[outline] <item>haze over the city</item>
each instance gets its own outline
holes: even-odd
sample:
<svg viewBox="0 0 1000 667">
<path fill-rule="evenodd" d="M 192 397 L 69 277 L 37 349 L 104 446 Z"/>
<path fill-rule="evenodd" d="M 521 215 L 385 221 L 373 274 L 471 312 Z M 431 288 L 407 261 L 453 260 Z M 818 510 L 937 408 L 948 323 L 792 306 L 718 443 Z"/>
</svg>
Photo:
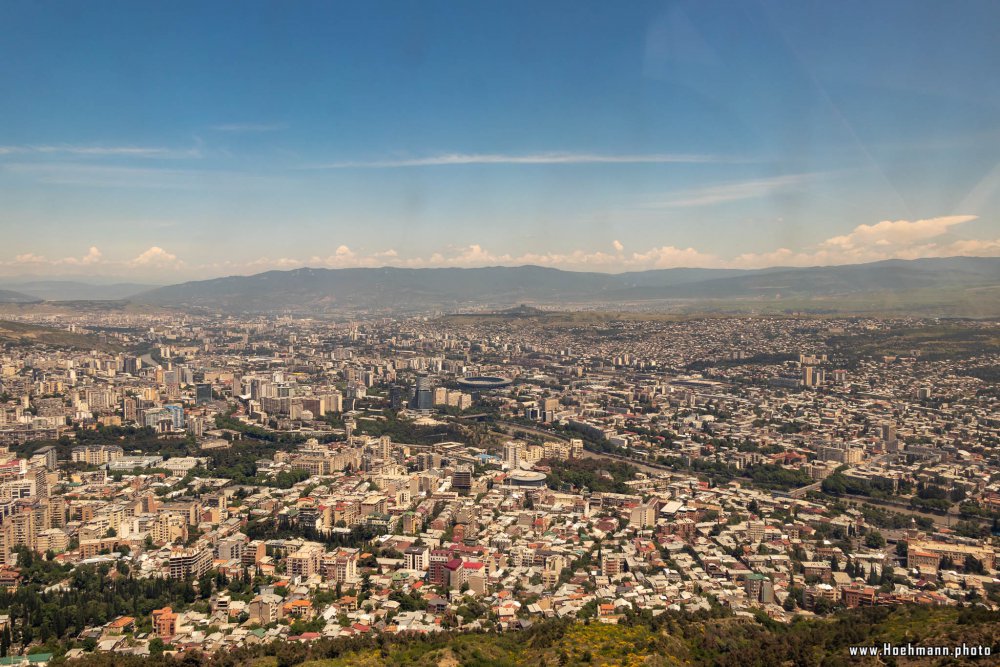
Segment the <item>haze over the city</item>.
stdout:
<svg viewBox="0 0 1000 667">
<path fill-rule="evenodd" d="M 52 8 L 39 2 L 0 5 L 0 228 L 0 276 L 9 277 L 122 278 L 160 283 L 286 268 L 378 266 L 424 267 L 538 264 L 565 269 L 612 272 L 671 267 L 754 267 L 842 264 L 897 258 L 1000 255 L 1000 126 L 996 28 L 1000 10 L 994 2 L 940 3 L 756 3 L 719 6 L 690 3 L 391 3 L 378 5 L 241 3 L 239 13 L 222 4 L 96 2 Z"/>
<path fill-rule="evenodd" d="M 0 0 L 0 667 L 706 667 L 1000 664 L 1000 8 L 996 2 L 762 0 L 755 2 L 548 0 L 543 2 L 259 0 Z"/>
</svg>

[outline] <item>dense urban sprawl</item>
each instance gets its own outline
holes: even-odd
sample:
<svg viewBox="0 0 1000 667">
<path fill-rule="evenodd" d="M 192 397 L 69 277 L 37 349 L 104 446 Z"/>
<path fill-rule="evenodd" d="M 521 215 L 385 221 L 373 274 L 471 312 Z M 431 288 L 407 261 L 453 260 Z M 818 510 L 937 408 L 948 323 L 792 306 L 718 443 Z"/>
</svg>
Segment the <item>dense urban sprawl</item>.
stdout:
<svg viewBox="0 0 1000 667">
<path fill-rule="evenodd" d="M 525 308 L 513 313 L 343 322 L 285 318 L 142 314 L 112 311 L 59 319 L 23 318 L 87 337 L 93 349 L 26 341 L 6 343 L 0 358 L 0 654 L 42 665 L 53 657 L 112 651 L 144 656 L 196 648 L 206 652 L 263 642 L 457 630 L 521 630 L 552 616 L 615 624 L 638 614 L 723 609 L 782 622 L 844 608 L 904 604 L 1000 607 L 994 538 L 1000 531 L 999 329 L 995 322 L 767 317 L 760 318 L 548 317 Z"/>
</svg>

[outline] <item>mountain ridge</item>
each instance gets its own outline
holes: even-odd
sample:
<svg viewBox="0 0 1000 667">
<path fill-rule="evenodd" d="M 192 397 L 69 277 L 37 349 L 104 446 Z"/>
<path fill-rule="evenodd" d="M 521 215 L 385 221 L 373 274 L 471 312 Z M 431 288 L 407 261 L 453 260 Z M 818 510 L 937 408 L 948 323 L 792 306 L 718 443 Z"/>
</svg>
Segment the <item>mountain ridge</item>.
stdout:
<svg viewBox="0 0 1000 667">
<path fill-rule="evenodd" d="M 6 289 L 10 289 L 36 300 L 51 301 L 59 301 L 122 300 L 161 286 L 156 284 L 128 282 L 101 283 L 70 280 L 37 280 L 0 283 Z"/>
<path fill-rule="evenodd" d="M 953 303 L 957 295 L 975 289 L 1000 287 L 1000 258 L 954 257 L 883 261 L 851 265 L 739 269 L 673 268 L 611 274 L 588 271 L 571 271 L 534 265 L 467 268 L 418 268 L 386 267 L 331 269 L 305 267 L 286 271 L 274 270 L 248 276 L 230 276 L 166 286 L 140 293 L 130 300 L 159 306 L 204 308 L 250 312 L 288 312 L 297 310 L 380 309 L 399 310 L 454 309 L 479 306 L 512 306 L 524 303 L 569 304 L 607 304 L 641 302 L 735 301 L 739 302 L 862 299 L 878 293 L 880 302 L 892 302 L 892 295 L 907 295 L 929 301 L 938 293 Z"/>
<path fill-rule="evenodd" d="M 5 289 L 0 289 L 0 303 L 5 304 L 19 304 L 36 303 L 43 300 L 36 297 L 22 292 Z"/>
</svg>

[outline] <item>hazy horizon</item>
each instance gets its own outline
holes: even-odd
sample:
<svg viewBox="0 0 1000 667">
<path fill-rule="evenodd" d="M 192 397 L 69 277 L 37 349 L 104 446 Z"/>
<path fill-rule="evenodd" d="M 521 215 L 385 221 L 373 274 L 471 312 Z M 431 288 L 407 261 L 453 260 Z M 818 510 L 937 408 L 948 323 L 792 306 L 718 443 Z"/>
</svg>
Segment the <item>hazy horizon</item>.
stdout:
<svg viewBox="0 0 1000 667">
<path fill-rule="evenodd" d="M 953 255 L 910 258 L 891 258 L 866 262 L 837 264 L 791 265 L 779 265 L 755 267 L 714 267 L 680 266 L 617 270 L 594 268 L 569 268 L 536 264 L 487 264 L 476 266 L 443 265 L 439 266 L 401 266 L 389 264 L 339 267 L 304 265 L 295 267 L 269 268 L 239 273 L 225 273 L 216 275 L 160 281 L 136 279 L 127 275 L 96 274 L 34 275 L 28 274 L 0 275 L 0 286 L 13 287 L 32 284 L 59 283 L 100 286 L 126 285 L 131 284 L 152 288 L 190 282 L 208 281 L 218 279 L 248 277 L 274 271 L 360 269 L 378 270 L 383 269 L 412 269 L 467 270 L 505 268 L 541 268 L 573 273 L 601 274 L 610 276 L 651 271 L 674 270 L 685 271 L 706 269 L 724 271 L 773 271 L 803 269 L 820 269 L 863 265 L 894 261 L 969 259 L 1000 259 L 994 256 Z"/>
<path fill-rule="evenodd" d="M 782 3 L 715 9 L 706 5 L 638 2 L 622 7 L 572 3 L 476 5 L 390 3 L 388 7 L 246 2 L 235 13 L 212 3 L 95 3 L 54 13 L 37 4 L 9 3 L 0 8 L 0 51 L 6 100 L 0 112 L 1 277 L 107 277 L 160 284 L 278 269 L 371 266 L 430 267 L 534 264 L 578 271 L 618 272 L 671 267 L 740 268 L 850 264 L 896 258 L 1000 255 L 1000 88 L 995 67 L 1000 51 L 992 29 L 1000 19 L 997 3 L 967 2 L 960 13 L 947 5 Z"/>
</svg>

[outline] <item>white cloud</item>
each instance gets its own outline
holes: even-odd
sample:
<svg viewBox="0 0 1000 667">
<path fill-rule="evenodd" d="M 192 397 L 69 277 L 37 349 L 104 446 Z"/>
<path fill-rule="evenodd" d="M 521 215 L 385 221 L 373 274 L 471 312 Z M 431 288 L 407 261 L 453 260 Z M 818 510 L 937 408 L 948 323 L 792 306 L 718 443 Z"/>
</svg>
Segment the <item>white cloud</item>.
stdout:
<svg viewBox="0 0 1000 667">
<path fill-rule="evenodd" d="M 644 253 L 633 253 L 629 265 L 634 268 L 666 268 L 689 267 L 707 267 L 716 266 L 720 263 L 718 258 L 714 255 L 703 253 L 691 247 L 685 248 L 679 248 L 672 246 L 664 246 L 657 248 L 653 248 Z"/>
<path fill-rule="evenodd" d="M 314 165 L 308 168 L 319 169 L 395 168 L 461 165 L 536 165 L 575 164 L 645 164 L 736 162 L 736 159 L 709 155 L 689 154 L 628 154 L 610 155 L 579 153 L 566 153 L 553 152 L 530 154 L 477 154 L 455 153 L 416 158 L 363 161 L 347 161 Z"/>
<path fill-rule="evenodd" d="M 744 253 L 733 259 L 732 265 L 750 268 L 778 266 L 807 266 L 861 263 L 893 259 L 913 259 L 921 257 L 941 257 L 961 255 L 975 255 L 988 256 L 1000 254 L 1000 242 L 987 240 L 957 240 L 943 243 L 935 240 L 949 233 L 955 227 L 978 218 L 973 215 L 954 215 L 910 221 L 904 220 L 882 221 L 872 225 L 864 224 L 858 225 L 849 233 L 828 238 L 814 247 L 796 251 L 785 248 L 763 253 Z"/>
<path fill-rule="evenodd" d="M 861 224 L 848 234 L 834 237 L 822 242 L 821 247 L 828 248 L 851 249 L 873 245 L 889 246 L 896 245 L 906 245 L 943 235 L 953 227 L 977 219 L 975 215 L 956 215 L 913 221 L 901 220 L 891 221 L 885 220 L 873 225 Z"/>
<path fill-rule="evenodd" d="M 201 152 L 197 149 L 179 149 L 160 147 L 134 146 L 112 146 L 57 144 L 46 144 L 42 145 L 10 145 L 0 146 L 0 155 L 67 155 L 93 157 L 126 157 L 159 158 L 198 157 Z"/>
<path fill-rule="evenodd" d="M 87 266 L 99 264 L 102 260 L 102 252 L 95 246 L 91 246 L 86 255 L 80 258 L 74 257 L 67 257 L 59 259 L 51 260 L 41 255 L 38 255 L 30 252 L 16 255 L 12 263 L 14 264 L 29 265 L 68 266 L 78 266 L 82 265 Z"/>
<path fill-rule="evenodd" d="M 706 187 L 695 188 L 674 193 L 669 198 L 646 205 L 647 208 L 665 208 L 696 207 L 763 197 L 802 186 L 815 178 L 816 174 L 795 174 L 769 178 L 729 183 Z"/>
<path fill-rule="evenodd" d="M 621 243 L 615 254 L 599 251 L 591 252 L 580 250 L 564 252 L 510 254 L 493 252 L 479 243 L 450 248 L 442 252 L 436 252 L 428 257 L 402 257 L 394 250 L 363 254 L 352 251 L 343 246 L 326 258 L 315 256 L 306 261 L 302 265 L 333 267 L 370 267 L 390 265 L 409 268 L 507 266 L 536 265 L 567 269 L 607 271 L 650 268 L 665 268 L 681 266 L 715 266 L 721 262 L 716 256 L 700 252 L 692 248 L 677 248 L 670 246 L 655 248 L 643 253 L 622 254 L 624 247 Z"/>
<path fill-rule="evenodd" d="M 14 264 L 42 264 L 49 263 L 47 259 L 43 256 L 37 255 L 33 253 L 18 254 L 14 259 Z"/>
<path fill-rule="evenodd" d="M 83 264 L 96 264 L 100 262 L 102 258 L 102 252 L 95 246 L 91 246 L 86 256 L 85 256 L 79 261 Z"/>
<path fill-rule="evenodd" d="M 157 246 L 153 246 L 148 249 L 130 261 L 126 262 L 127 266 L 135 268 L 145 267 L 166 269 L 169 268 L 179 268 L 183 263 L 177 256 Z"/>
<path fill-rule="evenodd" d="M 481 243 L 450 247 L 427 256 L 404 256 L 393 250 L 364 253 L 341 244 L 328 258 L 316 256 L 295 264 L 303 266 L 354 267 L 394 266 L 415 268 L 432 267 L 462 267 L 539 265 L 572 270 L 619 271 L 685 267 L 700 268 L 736 267 L 741 268 L 760 268 L 782 266 L 805 266 L 862 263 L 896 258 L 903 259 L 965 255 L 1000 256 L 1000 240 L 977 240 L 969 239 L 938 242 L 939 238 L 954 228 L 977 218 L 970 215 L 955 215 L 911 221 L 900 220 L 858 225 L 848 234 L 831 237 L 810 248 L 794 249 L 783 247 L 761 253 L 743 253 L 733 257 L 725 257 L 695 248 L 670 245 L 655 246 L 643 251 L 625 252 L 625 245 L 615 238 L 610 252 L 578 250 L 559 252 L 513 254 L 494 252 Z"/>
<path fill-rule="evenodd" d="M 453 259 L 463 265 L 471 265 L 488 264 L 507 259 L 507 256 L 497 256 L 485 250 L 478 244 L 474 244 L 465 248 L 457 255 Z"/>
<path fill-rule="evenodd" d="M 0 267 L 5 267 L 4 274 L 47 276 L 47 277 L 68 275 L 78 277 L 84 273 L 96 275 L 118 275 L 135 274 L 147 277 L 165 272 L 173 272 L 185 267 L 185 263 L 175 255 L 157 246 L 153 246 L 131 259 L 107 259 L 98 247 L 91 245 L 83 256 L 71 256 L 52 259 L 40 254 L 29 252 L 19 254 L 9 261 L 0 261 Z M 174 279 L 177 275 L 167 274 L 167 278 Z M 265 260 L 269 265 L 272 260 Z"/>
<path fill-rule="evenodd" d="M 1000 255 L 1000 238 L 991 240 L 960 240 L 941 248 L 942 252 L 941 256 L 995 256 Z"/>
<path fill-rule="evenodd" d="M 251 189 L 259 189 L 281 181 L 280 177 L 232 171 L 149 166 L 127 166 L 119 164 L 114 165 L 75 161 L 34 162 L 30 161 L 8 162 L 0 161 L 0 171 L 28 178 L 40 183 L 49 184 L 101 188 L 202 190 L 208 188 L 244 191 Z"/>
<path fill-rule="evenodd" d="M 765 253 L 744 253 L 735 257 L 732 262 L 736 266 L 743 268 L 761 268 L 793 265 L 797 263 L 808 264 L 811 262 L 801 260 L 799 254 L 787 248 L 782 247 Z"/>
<path fill-rule="evenodd" d="M 186 279 L 175 274 L 180 270 L 202 277 L 233 273 L 247 274 L 276 269 L 284 270 L 305 267 L 346 268 L 392 266 L 414 268 L 439 267 L 464 267 L 537 265 L 570 270 L 586 270 L 612 272 L 676 267 L 709 268 L 729 267 L 752 268 L 848 264 L 893 259 L 958 256 L 1000 256 L 1000 239 L 956 239 L 950 234 L 955 228 L 977 218 L 970 215 L 957 215 L 911 221 L 899 220 L 858 225 L 848 233 L 831 237 L 811 247 L 796 249 L 781 247 L 769 251 L 725 257 L 696 248 L 665 244 L 638 251 L 625 252 L 625 245 L 615 238 L 608 250 L 573 250 L 518 254 L 497 252 L 480 243 L 448 247 L 424 256 L 405 255 L 394 249 L 372 251 L 341 244 L 322 254 L 305 257 L 258 258 L 244 261 L 228 260 L 195 266 L 188 265 L 176 255 L 158 246 L 153 246 L 131 259 L 107 259 L 95 245 L 84 256 L 53 259 L 31 252 L 18 253 L 12 260 L 0 262 L 7 272 L 29 272 L 53 275 L 70 270 L 111 271 L 117 270 L 174 280 Z"/>
</svg>

